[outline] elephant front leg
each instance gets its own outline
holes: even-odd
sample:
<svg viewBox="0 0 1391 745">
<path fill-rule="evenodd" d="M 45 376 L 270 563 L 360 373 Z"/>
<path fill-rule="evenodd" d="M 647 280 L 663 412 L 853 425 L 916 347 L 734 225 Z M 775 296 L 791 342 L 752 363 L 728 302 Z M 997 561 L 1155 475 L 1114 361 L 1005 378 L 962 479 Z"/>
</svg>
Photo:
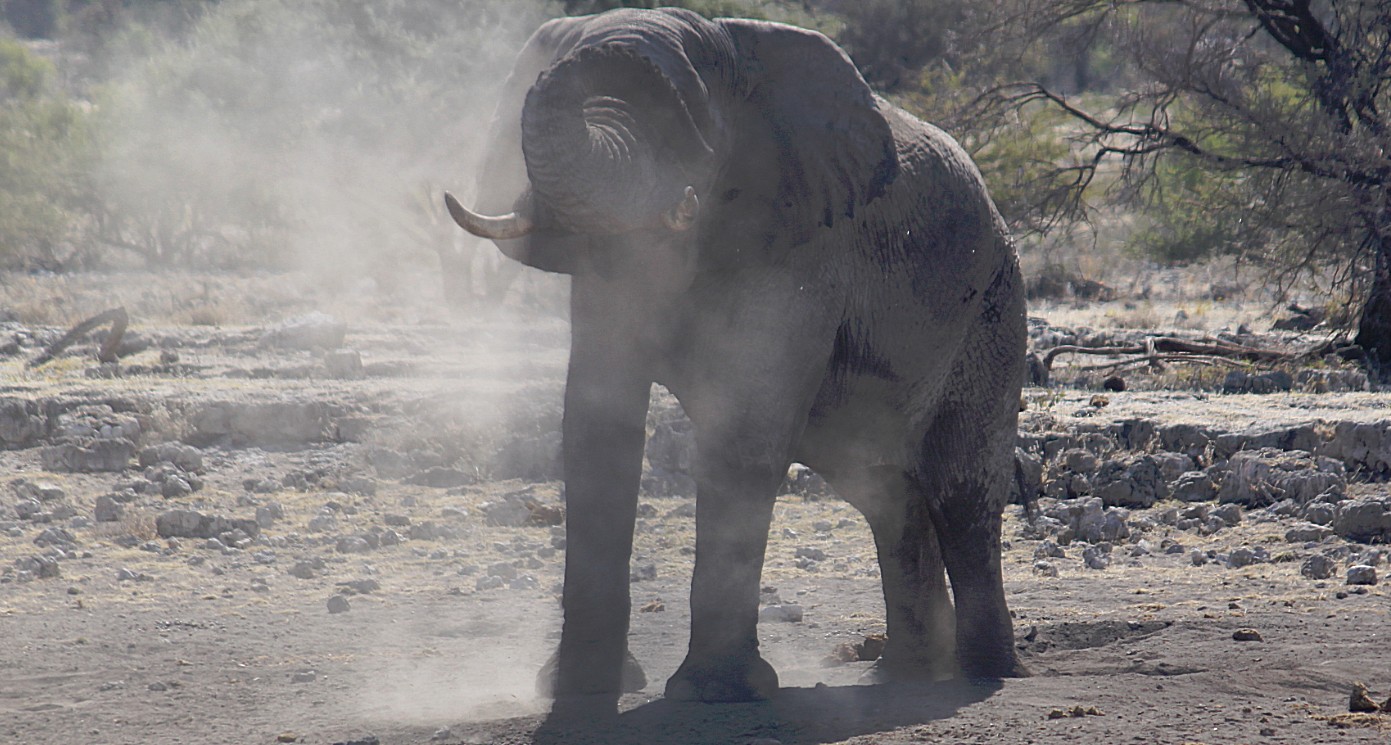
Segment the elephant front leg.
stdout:
<svg viewBox="0 0 1391 745">
<path fill-rule="evenodd" d="M 645 685 L 640 668 L 626 651 L 630 614 L 629 569 L 645 435 L 644 427 L 650 383 L 615 369 L 614 358 L 595 358 L 578 344 L 573 350 L 565 398 L 563 441 L 566 484 L 566 559 L 563 595 L 563 630 L 553 673 L 544 670 L 538 687 L 547 688 L 553 674 L 553 693 L 557 698 L 574 695 L 615 694 Z"/>
<path fill-rule="evenodd" d="M 786 467 L 769 464 L 762 468 L 728 468 L 712 463 L 698 479 L 696 556 L 691 597 L 691 639 L 687 657 L 665 687 L 667 699 L 732 702 L 768 699 L 778 688 L 776 671 L 758 654 L 757 626 L 760 579 L 776 488 Z"/>
</svg>

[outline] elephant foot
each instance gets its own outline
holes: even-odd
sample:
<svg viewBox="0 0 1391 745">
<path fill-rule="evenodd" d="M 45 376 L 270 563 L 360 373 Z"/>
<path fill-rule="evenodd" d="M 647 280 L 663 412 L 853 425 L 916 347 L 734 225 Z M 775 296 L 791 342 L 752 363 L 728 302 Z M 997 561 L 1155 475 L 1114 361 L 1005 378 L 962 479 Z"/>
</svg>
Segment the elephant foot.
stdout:
<svg viewBox="0 0 1391 745">
<path fill-rule="evenodd" d="M 536 691 L 539 696 L 545 698 L 555 698 L 617 693 L 609 690 L 605 690 L 606 686 L 601 682 L 591 678 L 580 679 L 578 686 L 572 685 L 568 687 L 574 690 L 558 690 L 558 652 L 549 658 L 538 673 L 536 683 Z M 640 664 L 630 651 L 625 653 L 620 680 L 620 693 L 633 693 L 643 690 L 647 685 L 647 678 Z"/>
<path fill-rule="evenodd" d="M 952 679 L 957 676 L 958 670 L 952 663 L 939 660 L 895 660 L 882 657 L 860 676 L 858 683 L 862 685 L 870 685 L 938 682 Z"/>
<path fill-rule="evenodd" d="M 1030 677 L 1031 673 L 1019 659 L 1012 646 L 1007 651 L 985 654 L 962 655 L 962 673 L 965 678 L 972 680 L 995 680 L 1007 678 L 1019 678 Z"/>
<path fill-rule="evenodd" d="M 728 703 L 766 700 L 775 694 L 779 686 L 777 675 L 772 666 L 755 653 L 745 657 L 723 660 L 713 664 L 707 661 L 695 662 L 689 656 L 666 684 L 665 698 L 678 701 L 697 701 L 709 703 Z"/>
</svg>

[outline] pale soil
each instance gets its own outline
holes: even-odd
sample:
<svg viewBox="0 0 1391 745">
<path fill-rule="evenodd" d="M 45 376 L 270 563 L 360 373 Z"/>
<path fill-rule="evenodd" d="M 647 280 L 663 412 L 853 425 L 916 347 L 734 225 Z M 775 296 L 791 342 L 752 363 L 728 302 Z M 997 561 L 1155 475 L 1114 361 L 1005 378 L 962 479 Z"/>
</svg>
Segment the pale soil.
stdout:
<svg viewBox="0 0 1391 745">
<path fill-rule="evenodd" d="M 805 607 L 803 623 L 763 623 L 762 649 L 780 672 L 785 691 L 772 702 L 742 705 L 687 705 L 664 702 L 659 692 L 684 653 L 693 520 L 674 512 L 690 499 L 643 497 L 655 512 L 640 521 L 634 565 L 655 567 L 655 578 L 634 581 L 632 647 L 652 681 L 643 693 L 623 697 L 617 719 L 546 719 L 547 703 L 532 695 L 532 677 L 555 643 L 562 554 L 543 555 L 552 527 L 489 527 L 479 506 L 526 484 L 489 481 L 454 489 L 413 486 L 385 477 L 372 497 L 286 489 L 254 498 L 282 502 L 287 515 L 265 534 L 307 536 L 262 565 L 243 552 L 225 555 L 183 538 L 168 556 L 116 544 L 122 531 L 154 538 L 149 521 L 160 508 L 189 507 L 213 514 L 249 516 L 241 481 L 329 462 L 370 475 L 362 448 L 422 436 L 412 412 L 458 403 L 488 423 L 518 395 L 555 408 L 564 367 L 565 326 L 555 319 L 530 324 L 520 336 L 499 322 L 424 317 L 387 325 L 352 323 L 347 343 L 369 361 L 401 363 L 402 374 L 354 381 L 307 378 L 230 379 L 228 370 L 311 364 L 311 354 L 259 352 L 251 343 L 216 344 L 180 352 L 200 374 L 95 380 L 82 377 L 90 362 L 64 359 L 37 372 L 24 372 L 21 357 L 0 358 L 0 393 L 23 396 L 132 397 L 167 403 L 167 432 L 179 431 L 178 413 L 199 401 L 306 398 L 362 407 L 373 425 L 366 443 L 323 443 L 284 449 L 212 447 L 205 452 L 207 487 L 187 497 L 138 503 L 146 519 L 72 530 L 91 557 L 61 562 L 62 577 L 0 584 L 0 743 L 271 743 L 280 738 L 327 744 L 375 735 L 383 743 L 1067 743 L 1384 743 L 1391 739 L 1391 715 L 1347 715 L 1352 681 L 1365 681 L 1379 701 L 1391 695 L 1391 599 L 1384 583 L 1338 600 L 1342 575 L 1321 583 L 1300 577 L 1298 560 L 1244 567 L 1190 566 L 1182 553 L 1130 559 L 1119 545 L 1111 569 L 1088 570 L 1073 546 L 1053 579 L 1032 573 L 1036 541 L 1020 538 L 1021 518 L 1012 507 L 1007 519 L 1006 588 L 1031 678 L 985 684 L 946 683 L 898 688 L 855 685 L 868 663 L 823 664 L 838 644 L 883 630 L 883 606 L 869 533 L 854 510 L 838 501 L 780 497 L 763 581 L 784 601 Z M 1138 417 L 1240 427 L 1263 423 L 1385 418 L 1390 394 L 1227 396 L 1180 391 L 1114 392 L 1092 421 Z M 43 474 L 33 449 L 0 452 L 0 505 L 13 503 L 12 478 L 47 478 L 62 486 L 80 515 L 127 474 Z M 387 512 L 450 524 L 458 539 L 404 542 L 365 554 L 335 554 L 333 538 L 379 524 Z M 1163 527 L 1144 535 L 1155 544 L 1168 535 L 1203 550 L 1265 544 L 1272 554 L 1308 552 L 1283 540 L 1285 522 L 1258 522 L 1250 512 L 1241 525 L 1207 538 Z M 520 563 L 537 581 L 536 589 L 475 589 L 483 568 L 498 562 Z M 306 523 L 330 499 L 357 507 L 326 539 L 307 533 Z M 0 571 L 37 552 L 35 526 L 14 538 L 0 533 Z M 330 615 L 324 605 L 342 581 L 379 580 L 381 590 L 350 596 L 351 612 Z M 141 327 L 136 330 L 201 337 L 242 333 L 238 327 Z M 1048 405 L 1062 419 L 1087 406 L 1093 392 L 1071 390 Z M 286 573 L 296 560 L 317 556 L 328 563 L 324 576 L 301 580 Z M 797 568 L 796 550 L 807 546 L 827 552 L 815 571 Z M 1098 713 L 1050 720 L 1050 712 L 1076 706 Z M 1233 641 L 1238 628 L 1256 628 L 1264 641 Z M 117 581 L 120 567 L 149 575 L 149 581 Z M 1386 484 L 1367 484 L 1359 493 L 1385 493 Z M 849 524 L 818 534 L 813 523 Z M 311 670 L 314 680 L 294 683 L 295 674 Z M 126 362 L 150 364 L 152 351 Z M 656 600 L 661 611 L 636 611 Z M 554 499 L 556 484 L 537 491 Z"/>
</svg>

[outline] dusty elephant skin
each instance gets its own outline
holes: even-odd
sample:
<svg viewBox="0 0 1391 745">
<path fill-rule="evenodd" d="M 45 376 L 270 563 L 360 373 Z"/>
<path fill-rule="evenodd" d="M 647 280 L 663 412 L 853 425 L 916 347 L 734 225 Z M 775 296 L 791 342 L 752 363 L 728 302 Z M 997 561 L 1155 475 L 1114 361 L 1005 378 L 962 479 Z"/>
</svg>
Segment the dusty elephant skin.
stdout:
<svg viewBox="0 0 1391 745">
<path fill-rule="evenodd" d="M 868 518 L 878 552 L 887 611 L 888 645 L 874 672 L 877 680 L 1021 676 L 1001 579 L 1000 524 L 1011 468 L 1025 337 L 1023 288 L 1011 242 L 972 162 L 950 137 L 874 96 L 844 54 L 822 35 L 787 26 L 742 20 L 708 21 L 688 11 L 620 11 L 544 24 L 520 55 L 499 108 L 482 182 L 480 211 L 513 213 L 489 218 L 446 200 L 460 226 L 495 241 L 506 255 L 540 269 L 572 275 L 572 336 L 563 427 L 568 526 L 562 638 L 548 685 L 561 700 L 596 694 L 611 698 L 641 676 L 627 649 L 630 609 L 628 578 L 650 385 L 660 382 L 676 395 L 695 427 L 698 446 L 696 551 L 688 655 L 665 688 L 670 700 L 755 701 L 777 690 L 777 675 L 759 654 L 756 630 L 760 576 L 777 486 L 793 460 L 808 464 Z"/>
</svg>

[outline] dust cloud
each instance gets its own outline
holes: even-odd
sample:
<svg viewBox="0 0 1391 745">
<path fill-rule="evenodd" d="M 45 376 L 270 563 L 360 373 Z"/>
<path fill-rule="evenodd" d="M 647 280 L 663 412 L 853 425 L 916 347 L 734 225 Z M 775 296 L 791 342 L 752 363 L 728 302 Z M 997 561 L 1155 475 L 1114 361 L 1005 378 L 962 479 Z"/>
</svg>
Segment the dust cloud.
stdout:
<svg viewBox="0 0 1391 745">
<path fill-rule="evenodd" d="M 258 267 L 300 270 L 333 291 L 355 295 L 388 294 L 402 298 L 440 299 L 439 251 L 469 252 L 475 261 L 501 262 L 492 246 L 467 240 L 439 208 L 440 193 L 447 188 L 466 198 L 473 196 L 475 173 L 498 90 L 524 38 L 557 9 L 539 0 L 419 0 L 415 2 L 236 0 L 210 5 L 192 20 L 185 16 L 137 25 L 105 43 L 101 61 L 110 79 L 97 86 L 94 104 L 103 121 L 95 187 L 112 208 L 103 232 L 113 245 L 138 245 L 150 264 L 208 269 Z"/>
<path fill-rule="evenodd" d="M 555 7 L 531 0 L 417 0 L 385 3 L 366 0 L 236 0 L 219 3 L 178 31 L 151 22 L 108 44 L 110 77 L 94 101 L 105 123 L 95 186 L 114 207 L 107 237 L 145 247 L 147 262 L 213 271 L 248 267 L 287 269 L 341 298 L 330 310 L 352 323 L 352 306 L 370 316 L 370 297 L 438 304 L 441 300 L 440 252 L 471 252 L 474 265 L 502 261 L 494 247 L 463 235 L 439 208 L 443 189 L 470 199 L 495 99 L 518 48 Z M 467 717 L 513 715 L 537 709 L 533 679 L 550 647 L 539 624 L 532 644 L 508 649 L 450 627 L 443 617 L 434 624 L 385 620 L 367 633 L 384 652 L 370 663 L 377 669 L 337 695 L 336 707 L 366 720 L 429 724 Z M 431 658 L 431 646 L 452 646 L 457 653 Z"/>
</svg>

